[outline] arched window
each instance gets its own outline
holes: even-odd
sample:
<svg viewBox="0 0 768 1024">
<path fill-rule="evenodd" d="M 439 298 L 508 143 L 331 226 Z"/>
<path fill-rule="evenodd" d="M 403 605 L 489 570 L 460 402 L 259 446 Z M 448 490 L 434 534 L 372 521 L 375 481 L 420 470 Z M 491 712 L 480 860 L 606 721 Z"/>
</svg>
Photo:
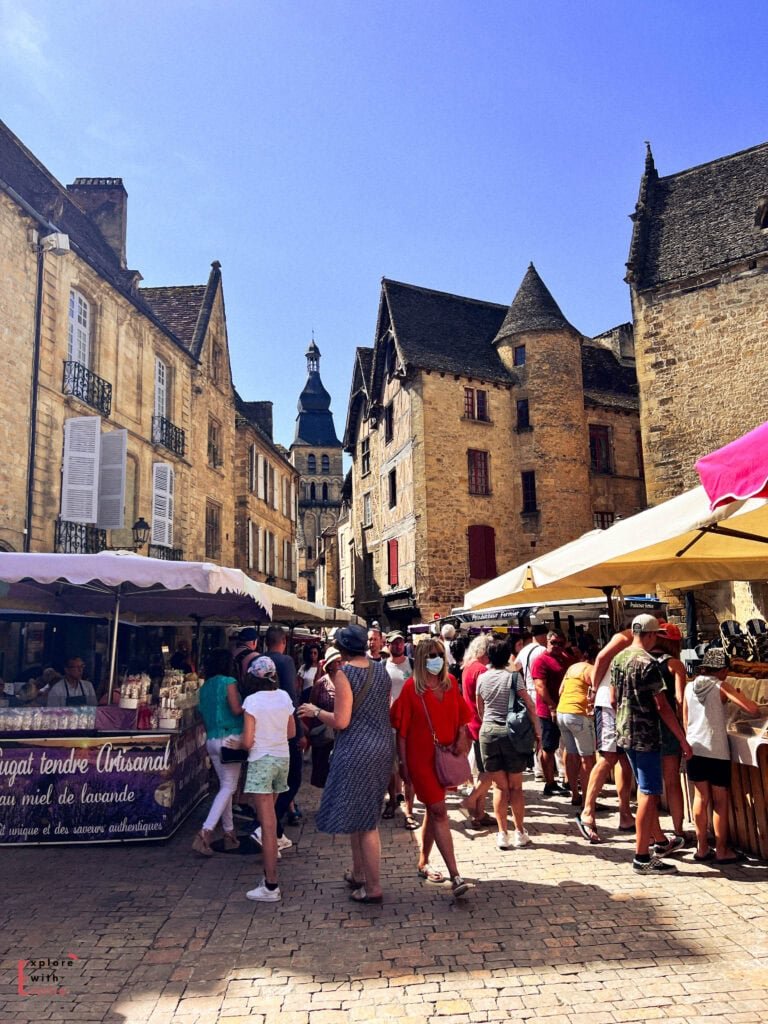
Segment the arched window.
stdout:
<svg viewBox="0 0 768 1024">
<path fill-rule="evenodd" d="M 307 458 L 307 472 L 312 474 L 316 473 L 316 456 L 313 454 L 309 454 Z"/>
<path fill-rule="evenodd" d="M 316 500 L 316 486 L 313 481 L 310 485 L 310 494 L 309 496 L 312 501 Z"/>
<path fill-rule="evenodd" d="M 330 460 L 328 454 L 323 454 L 321 458 L 321 469 L 323 474 L 327 474 L 330 473 Z"/>
<path fill-rule="evenodd" d="M 328 484 L 323 482 L 322 489 L 322 498 L 323 502 L 328 501 L 329 494 L 328 489 Z"/>
<path fill-rule="evenodd" d="M 70 292 L 68 320 L 68 352 L 67 359 L 88 367 L 90 363 L 90 304 L 81 293 L 73 289 Z"/>
</svg>

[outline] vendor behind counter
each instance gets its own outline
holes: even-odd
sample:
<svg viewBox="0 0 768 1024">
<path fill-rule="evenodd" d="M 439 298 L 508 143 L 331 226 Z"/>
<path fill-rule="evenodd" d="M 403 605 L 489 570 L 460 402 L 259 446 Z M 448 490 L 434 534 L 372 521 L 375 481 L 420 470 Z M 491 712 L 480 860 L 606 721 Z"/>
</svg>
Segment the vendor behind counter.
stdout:
<svg viewBox="0 0 768 1024">
<path fill-rule="evenodd" d="M 48 707 L 58 707 L 97 706 L 97 697 L 92 683 L 83 678 L 85 663 L 78 655 L 67 659 L 64 668 L 64 678 L 50 688 L 47 701 Z"/>
</svg>

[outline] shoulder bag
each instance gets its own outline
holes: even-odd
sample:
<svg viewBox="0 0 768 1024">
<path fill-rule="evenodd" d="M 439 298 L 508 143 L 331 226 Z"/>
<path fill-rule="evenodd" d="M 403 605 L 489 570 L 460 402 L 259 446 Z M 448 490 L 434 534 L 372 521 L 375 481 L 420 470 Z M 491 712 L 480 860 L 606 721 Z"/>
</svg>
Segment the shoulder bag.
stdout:
<svg viewBox="0 0 768 1024">
<path fill-rule="evenodd" d="M 435 772 L 440 783 L 447 788 L 457 787 L 472 777 L 471 769 L 468 758 L 465 754 L 456 754 L 450 747 L 439 743 L 431 721 L 423 694 L 421 699 L 434 744 L 434 760 Z"/>
<path fill-rule="evenodd" d="M 511 672 L 511 684 L 506 722 L 508 736 L 516 754 L 527 755 L 532 753 L 534 748 L 534 732 L 526 706 L 518 695 L 517 688 L 521 673 Z"/>
</svg>

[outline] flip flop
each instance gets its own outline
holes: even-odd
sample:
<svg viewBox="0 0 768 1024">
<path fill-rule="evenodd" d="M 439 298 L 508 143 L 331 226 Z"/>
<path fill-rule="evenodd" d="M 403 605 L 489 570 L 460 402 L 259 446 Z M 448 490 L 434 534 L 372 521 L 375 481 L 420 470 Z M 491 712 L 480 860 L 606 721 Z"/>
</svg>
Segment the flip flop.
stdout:
<svg viewBox="0 0 768 1024">
<path fill-rule="evenodd" d="M 703 855 L 701 856 L 695 853 L 693 855 L 693 860 L 700 863 L 709 862 L 715 858 L 715 854 L 714 850 L 710 849 Z"/>
<path fill-rule="evenodd" d="M 404 827 L 406 830 L 413 831 L 417 830 L 420 826 L 417 820 L 411 815 L 406 815 L 404 819 Z"/>
<path fill-rule="evenodd" d="M 587 823 L 582 820 L 581 815 L 576 815 L 574 819 L 579 830 L 582 835 L 590 844 L 595 845 L 600 844 L 602 841 L 594 826 Z"/>
<path fill-rule="evenodd" d="M 437 885 L 445 883 L 447 880 L 446 876 L 438 870 L 433 868 L 429 865 L 422 868 L 417 868 L 417 873 L 420 878 L 431 884 L 437 884 Z"/>
<path fill-rule="evenodd" d="M 343 879 L 348 886 L 353 889 L 359 889 L 364 887 L 364 880 L 359 880 L 354 878 L 352 871 L 348 869 L 344 872 Z"/>
<path fill-rule="evenodd" d="M 735 856 L 719 859 L 716 856 L 713 863 L 717 866 L 722 866 L 740 864 L 744 863 L 746 861 L 746 857 L 742 854 L 737 853 Z"/>
<path fill-rule="evenodd" d="M 375 896 L 369 896 L 363 886 L 350 894 L 349 898 L 352 902 L 360 904 L 383 904 L 383 895 Z"/>
<path fill-rule="evenodd" d="M 635 824 L 628 826 L 619 826 L 618 831 L 623 833 L 636 832 L 636 825 Z"/>
</svg>

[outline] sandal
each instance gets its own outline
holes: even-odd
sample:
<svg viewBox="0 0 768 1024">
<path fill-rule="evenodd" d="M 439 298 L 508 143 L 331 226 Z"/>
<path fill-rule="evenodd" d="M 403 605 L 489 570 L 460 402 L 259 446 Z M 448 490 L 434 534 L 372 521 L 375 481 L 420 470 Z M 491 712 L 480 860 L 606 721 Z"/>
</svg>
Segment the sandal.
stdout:
<svg viewBox="0 0 768 1024">
<path fill-rule="evenodd" d="M 382 819 L 393 819 L 395 815 L 395 804 L 391 801 L 388 800 L 384 808 L 382 815 Z"/>
<path fill-rule="evenodd" d="M 349 899 L 353 902 L 361 904 L 381 904 L 383 901 L 383 895 L 373 896 L 368 896 L 364 886 L 350 893 Z"/>
<path fill-rule="evenodd" d="M 404 827 L 406 830 L 413 831 L 417 830 L 420 826 L 418 821 L 412 816 L 414 815 L 406 814 L 404 820 Z"/>
<path fill-rule="evenodd" d="M 343 879 L 348 886 L 356 890 L 364 887 L 366 881 L 355 879 L 352 870 L 349 869 L 344 872 Z"/>
<path fill-rule="evenodd" d="M 595 826 L 584 821 L 582 819 L 581 815 L 575 815 L 575 821 L 577 826 L 582 835 L 590 844 L 595 845 L 601 843 L 602 839 L 597 832 Z"/>
<path fill-rule="evenodd" d="M 693 860 L 697 862 L 702 863 L 709 862 L 715 859 L 715 850 L 709 849 L 705 854 L 701 855 L 697 853 L 693 853 Z"/>
<path fill-rule="evenodd" d="M 223 837 L 223 842 L 224 850 L 238 850 L 240 847 L 240 840 L 236 833 L 233 831 L 231 832 L 224 832 Z"/>
<path fill-rule="evenodd" d="M 468 891 L 474 887 L 472 883 L 457 875 L 452 879 L 451 886 L 454 898 L 458 898 L 464 896 Z"/>
<path fill-rule="evenodd" d="M 443 873 L 427 864 L 423 867 L 417 868 L 417 873 L 419 877 L 431 884 L 443 884 L 447 879 Z"/>
</svg>

